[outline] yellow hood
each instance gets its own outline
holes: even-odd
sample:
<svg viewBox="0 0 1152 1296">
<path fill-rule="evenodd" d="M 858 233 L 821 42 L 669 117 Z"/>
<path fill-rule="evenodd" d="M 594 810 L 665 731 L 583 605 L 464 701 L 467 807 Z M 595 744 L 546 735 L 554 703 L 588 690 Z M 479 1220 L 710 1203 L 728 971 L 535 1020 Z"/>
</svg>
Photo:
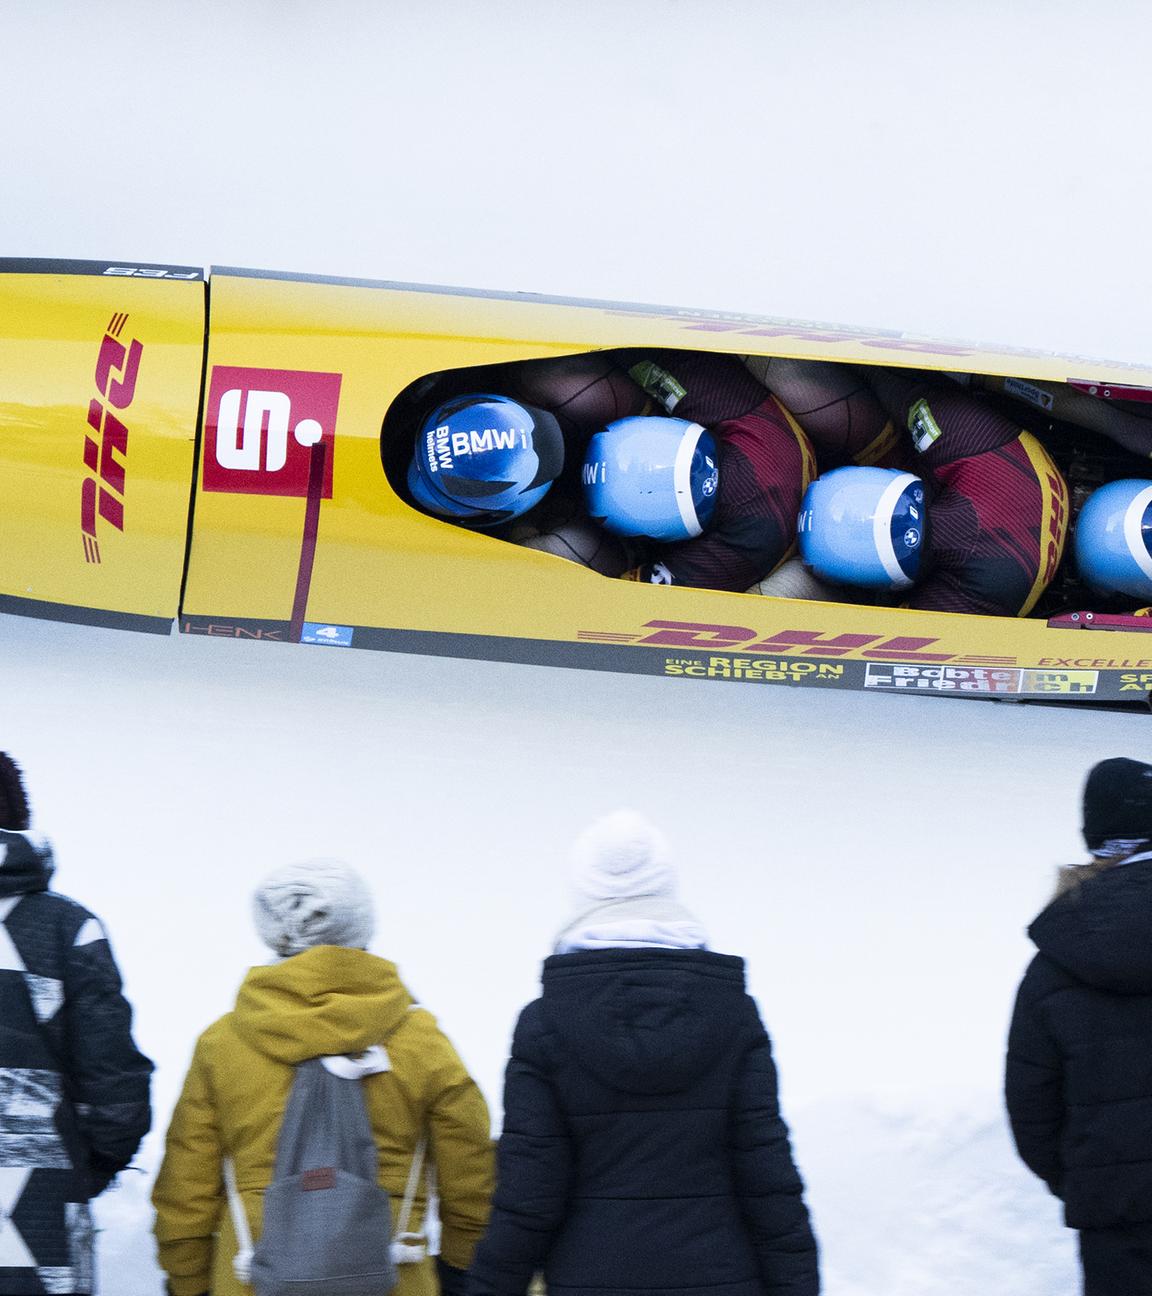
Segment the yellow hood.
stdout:
<svg viewBox="0 0 1152 1296">
<path fill-rule="evenodd" d="M 252 1047 L 278 1061 L 294 1065 L 312 1057 L 358 1051 L 384 1041 L 406 1015 L 414 1001 L 401 982 L 394 964 L 358 949 L 327 945 L 314 947 L 281 962 L 250 969 L 239 990 L 233 1014 L 235 1029 Z"/>
</svg>

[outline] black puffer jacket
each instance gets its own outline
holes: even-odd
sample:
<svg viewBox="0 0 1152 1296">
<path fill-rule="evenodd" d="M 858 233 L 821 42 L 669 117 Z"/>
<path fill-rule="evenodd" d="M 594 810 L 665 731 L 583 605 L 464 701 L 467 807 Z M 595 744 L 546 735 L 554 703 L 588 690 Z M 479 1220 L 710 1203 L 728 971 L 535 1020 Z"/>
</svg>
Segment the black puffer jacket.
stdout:
<svg viewBox="0 0 1152 1296">
<path fill-rule="evenodd" d="M 549 1296 L 622 1296 L 675 1290 L 677 1296 L 813 1296 L 819 1289 L 816 1247 L 777 1099 L 777 1081 L 768 1038 L 744 983 L 743 960 L 699 950 L 613 949 L 553 956 L 544 964 L 543 997 L 524 1009 L 516 1029 L 506 1078 L 504 1131 L 500 1142 L 498 1184 L 491 1223 L 470 1270 L 469 1296 L 523 1296 L 534 1270 L 544 1268 Z"/>
<path fill-rule="evenodd" d="M 1013 1133 L 1021 1158 L 1064 1201 L 1066 1222 L 1073 1228 L 1095 1228 L 1152 1221 L 1152 857 L 1108 868 L 1050 904 L 1028 929 L 1039 950 L 1020 985 L 1010 1031 L 1006 1075 L 1006 1099 Z"/>
<path fill-rule="evenodd" d="M 131 1015 L 103 927 L 91 913 L 70 899 L 47 890 L 53 867 L 51 849 L 38 835 L 0 830 L 0 1164 L 19 1179 L 8 1185 L 14 1196 L 2 1204 L 11 1219 L 3 1264 L 3 1291 L 84 1296 L 93 1290 L 92 1227 L 87 1205 L 130 1160 L 149 1126 L 150 1063 L 136 1048 L 131 1037 Z"/>
</svg>

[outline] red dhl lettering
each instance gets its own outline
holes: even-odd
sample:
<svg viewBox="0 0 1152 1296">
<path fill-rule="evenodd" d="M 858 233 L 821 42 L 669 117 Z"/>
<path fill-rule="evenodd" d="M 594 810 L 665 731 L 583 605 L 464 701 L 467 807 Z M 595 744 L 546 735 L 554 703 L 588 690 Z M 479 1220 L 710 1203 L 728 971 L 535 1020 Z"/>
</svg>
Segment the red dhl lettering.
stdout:
<svg viewBox="0 0 1152 1296">
<path fill-rule="evenodd" d="M 637 640 L 638 644 L 668 647 L 711 649 L 742 645 L 746 652 L 766 651 L 781 653 L 793 651 L 814 656 L 842 656 L 856 650 L 862 657 L 883 660 L 916 660 L 941 662 L 951 660 L 956 654 L 923 651 L 939 641 L 933 638 L 900 636 L 888 639 L 884 635 L 851 633 L 826 636 L 821 632 L 802 630 L 784 630 L 752 643 L 758 632 L 748 627 L 711 623 L 697 623 L 654 619 L 644 625 L 653 632 Z"/>
<path fill-rule="evenodd" d="M 94 382 L 98 395 L 90 401 L 86 422 L 94 435 L 85 435 L 82 458 L 86 473 L 81 485 L 81 530 L 86 562 L 99 563 L 101 559 L 96 520 L 101 519 L 118 531 L 123 531 L 128 427 L 111 411 L 127 409 L 134 397 L 143 348 L 142 342 L 134 338 L 127 348 L 118 338 L 128 319 L 127 313 L 117 313 L 110 319 L 96 360 Z"/>
</svg>

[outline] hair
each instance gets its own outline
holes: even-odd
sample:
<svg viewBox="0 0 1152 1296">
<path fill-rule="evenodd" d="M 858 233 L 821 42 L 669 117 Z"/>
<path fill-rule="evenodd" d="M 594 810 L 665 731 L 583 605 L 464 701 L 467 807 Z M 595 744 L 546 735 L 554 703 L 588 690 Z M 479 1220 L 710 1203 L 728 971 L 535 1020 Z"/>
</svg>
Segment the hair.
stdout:
<svg viewBox="0 0 1152 1296">
<path fill-rule="evenodd" d="M 24 831 L 30 827 L 30 809 L 19 766 L 6 752 L 0 752 L 0 828 L 15 831 Z"/>
</svg>

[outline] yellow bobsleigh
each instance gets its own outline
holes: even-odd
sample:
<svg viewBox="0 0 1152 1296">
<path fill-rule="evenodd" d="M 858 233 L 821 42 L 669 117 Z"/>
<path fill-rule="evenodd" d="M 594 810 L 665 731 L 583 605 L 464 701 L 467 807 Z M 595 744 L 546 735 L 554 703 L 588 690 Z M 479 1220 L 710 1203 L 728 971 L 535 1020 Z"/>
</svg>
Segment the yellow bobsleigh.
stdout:
<svg viewBox="0 0 1152 1296">
<path fill-rule="evenodd" d="M 382 466 L 380 433 L 391 405 L 414 380 L 444 370 L 630 346 L 677 348 L 915 367 L 987 375 L 1024 385 L 1075 382 L 1084 390 L 1130 395 L 1152 386 L 1152 369 L 740 315 L 235 269 L 78 262 L 0 261 L 0 612 L 151 631 L 304 643 L 331 648 L 365 648 L 734 681 L 1023 699 L 1146 704 L 1152 682 L 1152 619 L 1074 613 L 1048 622 L 763 597 L 611 580 L 573 563 L 426 516 L 393 491 Z"/>
</svg>

